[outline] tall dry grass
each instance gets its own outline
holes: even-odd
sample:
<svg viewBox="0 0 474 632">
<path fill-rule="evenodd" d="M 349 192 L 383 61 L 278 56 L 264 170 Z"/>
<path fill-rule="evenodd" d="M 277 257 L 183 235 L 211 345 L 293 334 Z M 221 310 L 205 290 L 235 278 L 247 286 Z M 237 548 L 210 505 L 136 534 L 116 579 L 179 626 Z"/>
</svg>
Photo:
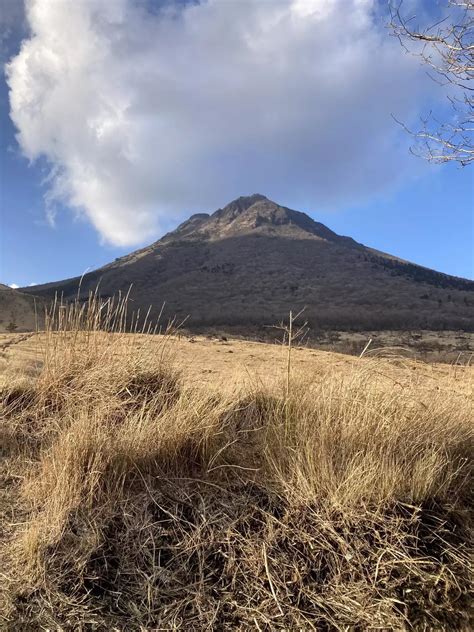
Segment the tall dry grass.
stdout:
<svg viewBox="0 0 474 632">
<path fill-rule="evenodd" d="M 3 392 L 2 424 L 9 511 L 2 534 L 3 623 L 6 629 L 97 630 L 255 630 L 470 629 L 469 601 L 470 505 L 473 407 L 469 397 L 451 393 L 449 381 L 428 391 L 415 384 L 393 391 L 374 379 L 381 361 L 361 361 L 360 368 L 311 381 L 293 377 L 288 393 L 285 378 L 281 389 L 249 388 L 229 396 L 191 389 L 174 369 L 167 335 L 160 353 L 146 354 L 123 329 L 124 302 L 107 307 L 95 295 L 86 305 L 54 306 L 44 344 L 43 370 L 36 381 L 12 386 Z"/>
</svg>

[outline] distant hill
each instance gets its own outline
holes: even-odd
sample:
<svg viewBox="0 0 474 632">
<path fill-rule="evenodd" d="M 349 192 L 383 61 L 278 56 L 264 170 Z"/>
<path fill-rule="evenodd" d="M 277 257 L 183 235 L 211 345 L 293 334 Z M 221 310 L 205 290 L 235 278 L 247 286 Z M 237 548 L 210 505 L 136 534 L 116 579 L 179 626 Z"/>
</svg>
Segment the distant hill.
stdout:
<svg viewBox="0 0 474 632">
<path fill-rule="evenodd" d="M 44 299 L 28 294 L 0 283 L 0 333 L 8 331 L 15 332 L 21 332 L 35 330 L 37 319 L 40 325 L 43 321 L 44 309 Z"/>
<path fill-rule="evenodd" d="M 413 328 L 474 330 L 474 282 L 440 273 L 408 262 L 365 246 L 348 237 L 340 236 L 303 213 L 280 206 L 260 194 L 239 198 L 211 214 L 202 213 L 192 216 L 175 230 L 149 246 L 119 259 L 83 277 L 80 294 L 83 298 L 100 283 L 101 296 L 110 296 L 133 285 L 131 295 L 134 309 L 147 310 L 152 303 L 155 316 L 165 301 L 164 316 L 189 317 L 188 326 L 236 326 L 244 331 L 248 327 L 271 325 L 286 317 L 290 309 L 296 311 L 306 306 L 305 317 L 313 328 L 356 329 L 408 329 Z M 78 277 L 22 290 L 46 298 L 52 298 L 56 292 L 71 300 L 77 295 L 79 281 Z"/>
</svg>

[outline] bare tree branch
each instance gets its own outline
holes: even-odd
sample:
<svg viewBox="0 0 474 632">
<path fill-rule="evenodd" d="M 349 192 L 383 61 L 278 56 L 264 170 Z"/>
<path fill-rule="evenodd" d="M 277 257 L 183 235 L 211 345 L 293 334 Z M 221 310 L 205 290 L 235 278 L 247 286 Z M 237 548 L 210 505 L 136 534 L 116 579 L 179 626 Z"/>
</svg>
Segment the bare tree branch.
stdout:
<svg viewBox="0 0 474 632">
<path fill-rule="evenodd" d="M 422 63 L 429 67 L 428 75 L 442 86 L 450 85 L 455 88 L 454 94 L 447 97 L 453 109 L 452 118 L 443 122 L 437 121 L 432 113 L 421 121 L 421 128 L 417 130 L 410 129 L 403 123 L 394 118 L 404 129 L 416 139 L 416 143 L 411 149 L 412 153 L 436 163 L 455 162 L 463 166 L 474 163 L 474 145 L 473 141 L 474 119 L 474 0 L 449 0 L 448 5 L 451 9 L 450 15 L 426 27 L 419 27 L 414 25 L 415 16 L 407 17 L 402 14 L 403 0 L 390 5 L 391 17 L 390 27 L 393 35 L 398 38 L 403 48 L 408 52 L 419 57 Z"/>
</svg>

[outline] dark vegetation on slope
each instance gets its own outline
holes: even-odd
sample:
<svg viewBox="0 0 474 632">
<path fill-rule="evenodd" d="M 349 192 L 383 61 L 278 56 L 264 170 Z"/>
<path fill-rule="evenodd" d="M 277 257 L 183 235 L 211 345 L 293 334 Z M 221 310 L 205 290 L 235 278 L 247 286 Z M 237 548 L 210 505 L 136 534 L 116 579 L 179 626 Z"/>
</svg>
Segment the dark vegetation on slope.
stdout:
<svg viewBox="0 0 474 632">
<path fill-rule="evenodd" d="M 366 247 L 347 237 L 342 237 L 302 213 L 282 207 L 259 195 L 238 199 L 211 215 L 197 214 L 155 243 L 84 276 L 80 295 L 84 300 L 99 284 L 103 298 L 131 289 L 134 310 L 146 311 L 151 304 L 156 307 L 155 316 L 165 303 L 165 317 L 187 318 L 187 326 L 238 326 L 243 334 L 250 327 L 272 325 L 286 317 L 290 309 L 297 311 L 306 306 L 305 316 L 311 329 L 375 330 L 390 329 L 459 329 L 474 331 L 474 282 L 450 276 L 409 263 Z M 79 282 L 77 278 L 35 287 L 34 292 L 51 300 L 56 293 L 72 300 L 77 296 Z"/>
</svg>

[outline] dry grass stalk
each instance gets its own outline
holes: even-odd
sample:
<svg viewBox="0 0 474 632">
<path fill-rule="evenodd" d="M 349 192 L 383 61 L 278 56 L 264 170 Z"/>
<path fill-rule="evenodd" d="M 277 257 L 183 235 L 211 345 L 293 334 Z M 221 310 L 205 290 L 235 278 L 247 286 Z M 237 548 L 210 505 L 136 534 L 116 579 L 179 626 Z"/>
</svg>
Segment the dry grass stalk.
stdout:
<svg viewBox="0 0 474 632">
<path fill-rule="evenodd" d="M 375 627 L 390 629 L 469 629 L 469 531 L 473 408 L 468 396 L 449 397 L 449 386 L 428 392 L 415 384 L 395 392 L 380 386 L 377 360 L 366 360 L 345 375 L 327 375 L 314 382 L 293 379 L 291 390 L 259 390 L 226 397 L 190 389 L 173 370 L 164 337 L 163 352 L 152 357 L 134 348 L 134 337 L 123 335 L 127 307 L 101 303 L 96 296 L 85 305 L 55 306 L 44 351 L 44 370 L 35 382 L 3 392 L 3 430 L 11 435 L 4 461 L 11 480 L 6 498 L 12 510 L 2 533 L 3 621 L 6 629 L 234 630 L 342 630 Z"/>
</svg>

